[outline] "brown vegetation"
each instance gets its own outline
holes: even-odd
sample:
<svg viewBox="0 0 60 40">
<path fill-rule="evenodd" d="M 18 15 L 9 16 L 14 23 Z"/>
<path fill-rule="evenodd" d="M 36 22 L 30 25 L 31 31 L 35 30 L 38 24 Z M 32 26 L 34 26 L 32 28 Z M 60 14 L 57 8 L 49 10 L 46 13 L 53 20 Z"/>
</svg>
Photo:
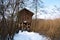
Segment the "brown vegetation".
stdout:
<svg viewBox="0 0 60 40">
<path fill-rule="evenodd" d="M 60 19 L 48 20 L 40 19 L 36 19 L 38 20 L 33 20 L 32 23 L 32 27 L 31 28 L 32 30 L 41 34 L 43 34 L 49 37 L 53 40 L 60 40 Z"/>
<path fill-rule="evenodd" d="M 18 27 L 17 29 L 17 25 L 16 22 L 11 21 L 10 19 L 10 21 L 6 20 L 8 21 L 4 20 L 6 21 L 2 20 L 0 23 L 0 40 L 7 40 L 7 38 L 9 40 L 9 38 L 12 40 L 14 35 L 17 31 Z M 8 38 L 7 37 L 8 35 Z"/>
</svg>

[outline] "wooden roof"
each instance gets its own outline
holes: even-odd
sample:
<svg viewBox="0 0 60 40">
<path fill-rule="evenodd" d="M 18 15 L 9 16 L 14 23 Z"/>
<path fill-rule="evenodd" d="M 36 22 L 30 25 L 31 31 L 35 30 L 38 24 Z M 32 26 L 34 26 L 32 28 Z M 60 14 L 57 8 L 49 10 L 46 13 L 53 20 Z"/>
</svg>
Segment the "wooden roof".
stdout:
<svg viewBox="0 0 60 40">
<path fill-rule="evenodd" d="M 23 11 L 23 12 L 26 11 L 31 14 L 34 15 L 34 13 L 25 8 L 21 10 L 20 9 L 19 13 Z"/>
</svg>

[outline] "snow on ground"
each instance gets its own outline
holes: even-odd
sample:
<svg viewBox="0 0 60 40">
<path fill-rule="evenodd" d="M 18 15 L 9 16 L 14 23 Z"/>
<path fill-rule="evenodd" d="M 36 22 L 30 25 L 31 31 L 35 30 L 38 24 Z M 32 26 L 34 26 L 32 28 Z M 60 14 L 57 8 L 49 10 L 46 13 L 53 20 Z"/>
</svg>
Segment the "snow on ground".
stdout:
<svg viewBox="0 0 60 40">
<path fill-rule="evenodd" d="M 38 34 L 40 33 L 29 32 L 25 31 L 23 31 L 23 32 L 19 31 L 19 33 L 14 36 L 14 40 L 48 40 L 50 39 L 44 36 Z"/>
</svg>

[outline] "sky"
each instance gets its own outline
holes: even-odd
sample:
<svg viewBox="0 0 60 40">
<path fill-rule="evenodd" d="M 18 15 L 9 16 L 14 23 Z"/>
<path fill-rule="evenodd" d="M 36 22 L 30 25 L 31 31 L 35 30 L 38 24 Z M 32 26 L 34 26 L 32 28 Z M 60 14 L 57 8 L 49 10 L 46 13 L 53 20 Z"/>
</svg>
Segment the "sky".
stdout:
<svg viewBox="0 0 60 40">
<path fill-rule="evenodd" d="M 43 3 L 38 4 L 37 7 L 37 18 L 40 19 L 53 19 L 60 18 L 60 0 L 41 0 Z M 31 6 L 32 8 L 26 7 L 33 12 L 33 9 L 36 9 L 33 7 L 35 6 Z M 35 18 L 35 14 L 34 16 L 33 14 L 33 18 Z M 34 11 L 34 12 L 36 15 L 35 10 Z M 39 2 L 40 0 L 37 1 Z M 31 3 L 30 2 L 30 4 L 31 4 Z M 29 6 L 29 5 L 28 4 L 28 6 Z"/>
<path fill-rule="evenodd" d="M 20 30 L 18 34 L 15 34 L 14 39 L 15 40 L 52 40 L 50 38 L 42 35 L 39 35 L 39 33 L 31 32 L 23 31 L 22 33 Z"/>
<path fill-rule="evenodd" d="M 41 11 L 38 13 L 36 14 L 40 14 L 39 13 L 43 15 L 38 15 L 38 18 L 47 19 L 51 19 L 60 18 L 60 11 L 59 13 L 60 9 L 58 12 L 57 8 L 58 10 L 60 7 L 60 0 L 42 0 L 43 2 L 44 8 L 40 8 L 40 10 L 45 10 L 41 12 Z"/>
<path fill-rule="evenodd" d="M 60 0 L 42 0 L 46 6 L 54 6 L 55 5 L 60 7 L 59 3 L 60 5 Z"/>
<path fill-rule="evenodd" d="M 53 19 L 60 18 L 60 0 L 36 0 L 38 1 L 37 4 L 37 17 L 39 19 Z M 33 2 L 33 0 L 28 0 L 30 1 L 26 0 L 25 0 L 24 4 L 25 6 L 24 7 L 28 9 L 35 14 L 33 16 L 32 18 L 36 18 L 35 16 L 36 14 L 36 10 L 35 6 L 36 6 Z M 7 2 L 8 1 L 4 0 L 6 3 L 7 5 Z M 10 10 L 12 10 L 11 7 Z"/>
</svg>

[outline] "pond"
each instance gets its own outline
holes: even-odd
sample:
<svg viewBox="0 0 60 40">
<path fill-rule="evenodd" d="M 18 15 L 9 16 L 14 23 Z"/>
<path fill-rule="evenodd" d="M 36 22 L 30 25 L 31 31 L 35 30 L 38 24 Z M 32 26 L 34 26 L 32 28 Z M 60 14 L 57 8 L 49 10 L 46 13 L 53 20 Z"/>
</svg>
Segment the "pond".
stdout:
<svg viewBox="0 0 60 40">
<path fill-rule="evenodd" d="M 14 35 L 14 40 L 52 40 L 50 38 L 42 35 L 39 35 L 39 33 L 32 32 L 22 31 L 24 32 L 18 31 L 20 32 Z"/>
</svg>

